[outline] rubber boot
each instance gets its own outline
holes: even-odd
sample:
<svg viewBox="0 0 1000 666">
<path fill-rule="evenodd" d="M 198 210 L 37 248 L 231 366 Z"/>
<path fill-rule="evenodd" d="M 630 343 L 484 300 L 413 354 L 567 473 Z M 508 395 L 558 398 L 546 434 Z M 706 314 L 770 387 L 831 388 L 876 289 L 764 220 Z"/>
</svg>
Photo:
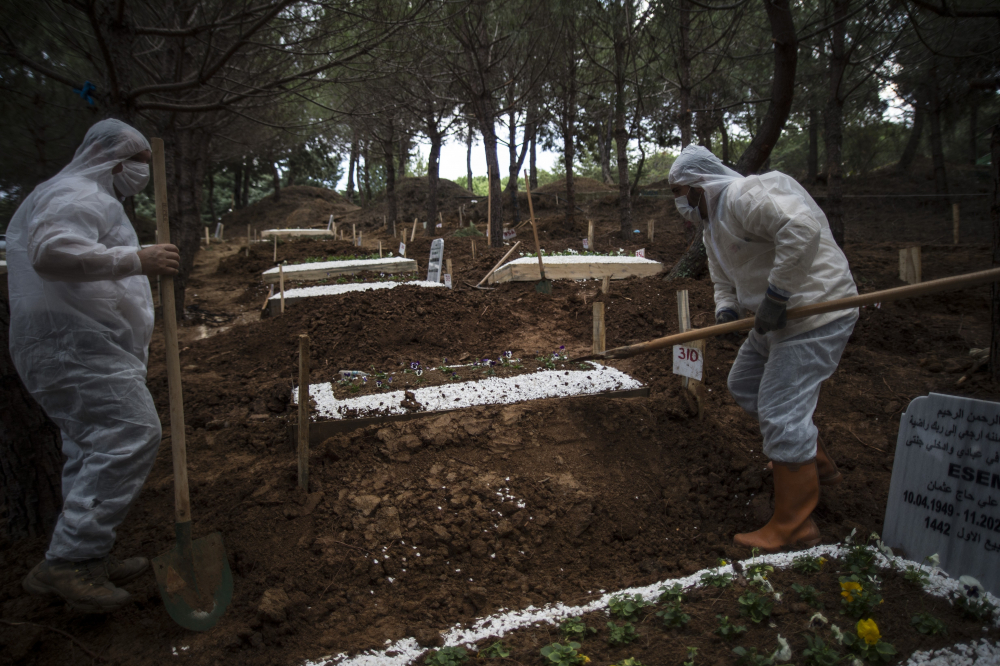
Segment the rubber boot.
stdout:
<svg viewBox="0 0 1000 666">
<path fill-rule="evenodd" d="M 810 516 L 818 501 L 819 495 L 819 482 L 816 461 L 811 460 L 805 463 L 789 464 L 776 462 L 773 466 L 775 503 L 774 515 L 764 527 L 754 532 L 738 534 L 734 537 L 734 545 L 747 548 L 757 547 L 761 552 L 776 552 L 784 547 L 796 545 L 813 546 L 820 542 L 820 532 Z"/>
<path fill-rule="evenodd" d="M 150 565 L 148 559 L 143 557 L 134 557 L 123 560 L 119 560 L 112 556 L 107 557 L 107 565 L 108 579 L 116 586 L 121 586 L 134 580 L 140 576 L 148 570 Z"/>
<path fill-rule="evenodd" d="M 819 478 L 819 484 L 822 486 L 836 486 L 843 482 L 843 476 L 823 445 L 822 440 L 817 438 L 817 451 L 816 460 Z M 773 471 L 773 462 L 768 462 L 767 469 Z"/>
<path fill-rule="evenodd" d="M 117 610 L 127 604 L 131 598 L 128 592 L 115 586 L 108 578 L 107 558 L 77 562 L 52 562 L 44 560 L 33 568 L 21 583 L 26 592 L 37 595 L 62 597 L 72 609 L 87 613 L 107 613 Z"/>
</svg>

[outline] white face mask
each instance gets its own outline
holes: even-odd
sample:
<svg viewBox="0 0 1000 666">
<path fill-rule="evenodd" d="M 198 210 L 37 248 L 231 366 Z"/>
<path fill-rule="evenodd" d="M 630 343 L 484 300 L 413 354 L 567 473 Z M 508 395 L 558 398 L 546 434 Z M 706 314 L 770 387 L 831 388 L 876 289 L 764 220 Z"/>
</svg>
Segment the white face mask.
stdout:
<svg viewBox="0 0 1000 666">
<path fill-rule="evenodd" d="M 702 221 L 702 217 L 698 207 L 690 205 L 687 196 L 680 196 L 675 198 L 675 205 L 680 215 L 686 220 L 693 223 L 698 223 Z"/>
<path fill-rule="evenodd" d="M 149 165 L 131 160 L 127 160 L 122 163 L 123 170 L 113 176 L 113 181 L 116 188 L 123 197 L 133 196 L 143 190 L 149 181 L 150 175 Z"/>
</svg>

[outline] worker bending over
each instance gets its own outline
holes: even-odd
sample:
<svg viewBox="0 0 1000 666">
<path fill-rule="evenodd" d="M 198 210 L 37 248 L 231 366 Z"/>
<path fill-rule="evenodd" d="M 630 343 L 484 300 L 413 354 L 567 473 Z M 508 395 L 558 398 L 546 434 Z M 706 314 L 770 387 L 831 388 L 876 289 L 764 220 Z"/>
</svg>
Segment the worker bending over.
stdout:
<svg viewBox="0 0 1000 666">
<path fill-rule="evenodd" d="M 60 429 L 65 460 L 62 476 L 63 507 L 44 558 L 22 582 L 29 593 L 60 596 L 73 608 L 87 612 L 108 612 L 123 606 L 131 595 L 117 586 L 133 580 L 148 568 L 148 559 L 135 557 L 120 561 L 110 557 L 116 532 L 152 467 L 161 437 L 161 425 L 146 382 L 146 364 L 154 317 L 148 275 L 175 275 L 180 265 L 176 246 L 165 244 L 142 249 L 120 201 L 143 190 L 149 178 L 150 146 L 141 133 L 119 120 L 102 120 L 91 127 L 71 162 L 54 177 L 38 186 L 16 211 L 7 230 L 10 306 L 10 350 L 16 368 L 29 391 Z"/>
<path fill-rule="evenodd" d="M 743 178 L 702 146 L 687 146 L 673 164 L 668 176 L 679 213 L 686 219 L 703 225 L 703 235 L 714 292 L 717 324 L 741 319 L 747 310 L 755 312 L 754 327 L 740 349 L 728 378 L 728 387 L 737 404 L 759 419 L 765 455 L 772 461 L 775 507 L 773 516 L 761 530 L 735 535 L 734 544 L 770 552 L 795 544 L 810 546 L 819 542 L 821 534 L 810 516 L 818 501 L 820 485 L 836 485 L 843 478 L 817 438 L 819 433 L 812 419 L 823 382 L 834 373 L 858 317 L 858 309 L 821 314 L 787 322 L 786 309 L 857 295 L 846 257 L 834 241 L 825 215 L 800 183 L 778 171 Z"/>
</svg>

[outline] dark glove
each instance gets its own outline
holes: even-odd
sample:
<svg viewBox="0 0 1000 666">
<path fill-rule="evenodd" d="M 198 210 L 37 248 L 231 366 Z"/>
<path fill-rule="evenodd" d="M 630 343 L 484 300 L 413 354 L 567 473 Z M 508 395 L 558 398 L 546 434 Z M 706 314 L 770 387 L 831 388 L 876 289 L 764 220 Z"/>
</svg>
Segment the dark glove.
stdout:
<svg viewBox="0 0 1000 666">
<path fill-rule="evenodd" d="M 771 331 L 785 329 L 787 322 L 787 300 L 769 289 L 756 313 L 754 323 L 754 329 L 758 334 L 763 335 Z"/>
<path fill-rule="evenodd" d="M 723 308 L 715 313 L 716 324 L 723 324 L 735 321 L 739 318 L 738 313 L 728 308 Z M 743 336 L 742 332 L 733 332 L 717 336 L 721 340 L 737 346 L 741 343 Z"/>
</svg>

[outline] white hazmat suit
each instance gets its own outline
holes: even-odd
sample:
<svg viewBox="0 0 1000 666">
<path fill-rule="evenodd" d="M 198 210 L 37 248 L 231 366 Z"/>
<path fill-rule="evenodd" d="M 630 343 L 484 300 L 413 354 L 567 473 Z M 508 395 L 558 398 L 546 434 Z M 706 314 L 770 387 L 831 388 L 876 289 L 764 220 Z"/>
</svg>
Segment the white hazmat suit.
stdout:
<svg viewBox="0 0 1000 666">
<path fill-rule="evenodd" d="M 715 293 L 716 313 L 727 310 L 739 317 L 759 309 L 769 289 L 792 308 L 858 294 L 846 258 L 834 240 L 824 213 L 798 181 L 776 171 L 743 178 L 702 146 L 687 146 L 673 164 L 668 177 L 670 185 L 684 185 L 703 189 L 709 215 L 702 232 Z M 812 420 L 822 384 L 836 368 L 858 316 L 856 309 L 791 320 L 785 328 L 760 334 L 752 330 L 740 350 L 729 376 L 729 389 L 738 404 L 759 419 L 764 442 L 764 453 L 773 460 L 795 464 L 815 458 L 817 430 Z M 677 203 L 682 214 L 696 217 L 685 200 Z"/>
<path fill-rule="evenodd" d="M 34 190 L 14 214 L 7 231 L 11 315 L 10 349 L 16 368 L 29 391 L 60 429 L 66 460 L 62 478 L 63 507 L 46 554 L 48 561 L 82 561 L 107 556 L 118 528 L 153 465 L 161 435 L 160 422 L 146 383 L 146 362 L 154 319 L 149 280 L 142 274 L 137 237 L 114 190 L 116 183 L 122 195 L 138 192 L 149 177 L 141 165 L 126 163 L 124 172 L 113 176 L 112 168 L 151 147 L 141 133 L 121 121 L 107 120 L 92 125 L 70 164 Z"/>
</svg>

